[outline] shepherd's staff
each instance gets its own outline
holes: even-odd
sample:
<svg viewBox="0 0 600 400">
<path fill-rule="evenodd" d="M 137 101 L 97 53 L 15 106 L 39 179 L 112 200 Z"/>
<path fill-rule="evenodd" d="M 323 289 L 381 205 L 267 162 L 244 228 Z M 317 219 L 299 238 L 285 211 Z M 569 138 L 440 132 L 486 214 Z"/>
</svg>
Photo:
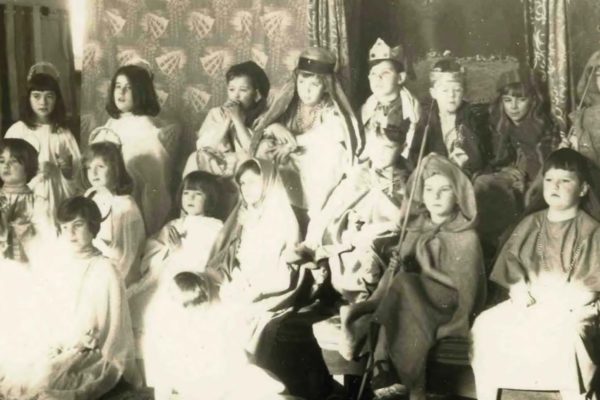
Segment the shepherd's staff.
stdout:
<svg viewBox="0 0 600 400">
<path fill-rule="evenodd" d="M 397 259 L 399 255 L 401 246 L 406 236 L 409 216 L 416 191 L 417 183 L 420 179 L 422 174 L 422 161 L 424 154 L 425 145 L 427 140 L 430 127 L 431 117 L 435 101 L 432 101 L 430 106 L 426 125 L 424 129 L 419 151 L 416 168 L 408 201 L 404 214 L 404 218 L 401 229 L 398 243 L 393 251 L 392 261 L 384 273 L 379 283 L 382 288 L 382 295 L 372 300 L 376 301 L 385 296 L 391 287 L 393 277 L 399 269 L 400 263 Z M 357 400 L 361 400 L 366 384 L 368 377 L 372 371 L 374 362 L 374 345 L 369 354 L 365 371 L 363 374 L 357 398 Z M 369 331 L 369 335 L 374 336 L 376 342 L 379 329 L 373 329 Z M 373 338 L 372 336 L 368 342 L 372 342 Z"/>
<path fill-rule="evenodd" d="M 595 72 L 598 66 L 597 65 L 593 65 L 582 94 L 582 96 L 578 105 L 575 111 L 580 111 L 582 107 L 591 83 L 595 76 Z M 570 141 L 571 136 L 574 134 L 575 127 L 574 123 L 569 130 L 569 131 L 566 136 L 566 139 Z"/>
</svg>

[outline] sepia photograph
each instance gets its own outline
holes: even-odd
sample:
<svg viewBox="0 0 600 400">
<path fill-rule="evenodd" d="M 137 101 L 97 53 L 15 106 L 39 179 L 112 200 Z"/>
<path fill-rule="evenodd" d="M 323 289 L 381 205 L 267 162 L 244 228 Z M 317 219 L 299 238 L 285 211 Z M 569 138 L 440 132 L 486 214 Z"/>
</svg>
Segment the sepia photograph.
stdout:
<svg viewBox="0 0 600 400">
<path fill-rule="evenodd" d="M 596 400 L 600 391 L 600 204 L 600 0 L 0 0 L 0 400 Z"/>
</svg>

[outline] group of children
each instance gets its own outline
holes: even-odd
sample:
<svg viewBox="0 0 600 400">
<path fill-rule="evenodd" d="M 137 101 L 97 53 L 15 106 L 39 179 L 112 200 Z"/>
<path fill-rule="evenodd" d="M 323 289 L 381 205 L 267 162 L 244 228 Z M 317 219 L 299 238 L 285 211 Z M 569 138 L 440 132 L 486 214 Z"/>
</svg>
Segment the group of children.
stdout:
<svg viewBox="0 0 600 400">
<path fill-rule="evenodd" d="M 473 336 L 473 355 L 471 357 L 480 399 L 494 398 L 499 387 L 541 387 L 552 382 L 563 395 L 575 398 L 590 393 L 595 364 L 600 239 L 594 178 L 589 172 L 597 159 L 589 159 L 599 124 L 594 124 L 594 95 L 600 92 L 600 68 L 595 54 L 584 72 L 584 94 L 588 106 L 576 115 L 575 133 L 570 138 L 558 135 L 533 74 L 526 68 L 507 72 L 499 78 L 497 100 L 488 107 L 464 102 L 465 70 L 455 59 L 441 59 L 431 67 L 430 102 L 422 106 L 405 86 L 407 64 L 401 47 L 391 48 L 380 38 L 369 51 L 369 82 L 373 93 L 356 116 L 335 74 L 336 57 L 325 48 L 309 48 L 302 53 L 289 81 L 270 103 L 268 75 L 254 61 L 233 65 L 226 74 L 228 98 L 224 105 L 211 109 L 198 133 L 197 149 L 186 159 L 182 182 L 174 202 L 169 187 L 175 165 L 151 120 L 161 109 L 146 65 L 122 65 L 112 78 L 106 109 L 112 118 L 92 134 L 83 154 L 67 126 L 58 75 L 47 63 L 32 67 L 21 120 L 9 129 L 0 145 L 0 244 L 2 245 L 0 317 L 7 323 L 0 334 L 0 397 L 97 399 L 121 381 L 154 387 L 156 399 L 336 398 L 330 380 L 314 376 L 318 368 L 306 368 L 304 384 L 291 379 L 279 359 L 298 357 L 293 345 L 314 348 L 313 324 L 330 320 L 335 328 L 314 333 L 319 342 L 333 331 L 340 355 L 351 361 L 366 356 L 372 359 L 371 390 L 377 398 L 394 395 L 394 388 L 407 387 L 413 400 L 425 399 L 426 355 L 440 338 Z M 507 289 L 508 299 L 477 316 L 485 308 L 490 268 L 492 281 Z M 242 390 L 235 379 L 252 377 L 253 387 Z M 223 187 L 237 186 L 236 199 L 225 198 Z M 174 208 L 180 217 L 167 222 Z"/>
</svg>

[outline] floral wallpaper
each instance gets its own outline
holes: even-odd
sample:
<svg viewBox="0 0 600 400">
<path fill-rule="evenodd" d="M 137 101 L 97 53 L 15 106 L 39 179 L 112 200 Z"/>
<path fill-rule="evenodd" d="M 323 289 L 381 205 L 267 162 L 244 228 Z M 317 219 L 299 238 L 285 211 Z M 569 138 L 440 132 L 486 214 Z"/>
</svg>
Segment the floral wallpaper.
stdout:
<svg viewBox="0 0 600 400">
<path fill-rule="evenodd" d="M 226 97 L 225 71 L 233 64 L 251 59 L 263 67 L 270 78 L 274 92 L 281 87 L 290 74 L 302 49 L 309 44 L 307 1 L 261 0 L 88 0 L 88 28 L 83 61 L 82 118 L 82 136 L 84 145 L 92 129 L 104 123 L 108 117 L 104 110 L 108 86 L 113 73 L 122 64 L 141 58 L 150 63 L 154 73 L 154 80 L 162 110 L 157 122 L 163 129 L 163 140 L 181 164 L 193 146 L 196 131 L 210 108 L 223 103 Z"/>
</svg>

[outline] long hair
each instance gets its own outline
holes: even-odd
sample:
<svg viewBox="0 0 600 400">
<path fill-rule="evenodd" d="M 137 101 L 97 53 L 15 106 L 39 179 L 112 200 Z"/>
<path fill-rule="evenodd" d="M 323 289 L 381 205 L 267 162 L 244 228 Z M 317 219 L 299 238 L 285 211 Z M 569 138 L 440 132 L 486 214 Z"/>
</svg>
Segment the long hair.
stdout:
<svg viewBox="0 0 600 400">
<path fill-rule="evenodd" d="M 120 149 L 116 144 L 109 142 L 98 142 L 90 145 L 84 156 L 84 164 L 86 171 L 84 175 L 84 182 L 87 188 L 92 186 L 88 179 L 87 174 L 88 165 L 96 158 L 101 158 L 107 164 L 110 176 L 115 185 L 115 194 L 120 195 L 131 194 L 133 189 L 133 181 L 126 169 L 122 154 Z"/>
<path fill-rule="evenodd" d="M 35 129 L 39 124 L 35 113 L 31 106 L 30 98 L 33 91 L 50 91 L 55 94 L 56 98 L 53 110 L 48 116 L 48 120 L 52 128 L 53 133 L 58 132 L 59 129 L 67 129 L 67 117 L 66 108 L 60 87 L 58 81 L 50 75 L 45 73 L 36 73 L 31 77 L 27 83 L 27 90 L 26 95 L 23 99 L 21 105 L 21 120 L 31 129 Z"/>
<path fill-rule="evenodd" d="M 498 134 L 503 135 L 512 123 L 504 111 L 503 96 L 528 97 L 531 101 L 531 103 L 525 119 L 531 119 L 541 128 L 549 128 L 551 124 L 548 114 L 548 106 L 540 92 L 532 85 L 521 83 L 511 83 L 501 88 L 498 92 L 498 96 L 490 106 L 490 122 L 493 128 Z"/>
<path fill-rule="evenodd" d="M 115 73 L 111 81 L 107 98 L 106 110 L 111 117 L 115 118 L 119 118 L 121 112 L 116 105 L 114 99 L 114 94 L 116 83 L 118 76 L 125 76 L 130 84 L 133 101 L 133 107 L 130 113 L 137 115 L 155 116 L 159 114 L 160 110 L 160 106 L 150 73 L 144 68 L 134 65 L 126 65 L 119 68 Z"/>
</svg>

